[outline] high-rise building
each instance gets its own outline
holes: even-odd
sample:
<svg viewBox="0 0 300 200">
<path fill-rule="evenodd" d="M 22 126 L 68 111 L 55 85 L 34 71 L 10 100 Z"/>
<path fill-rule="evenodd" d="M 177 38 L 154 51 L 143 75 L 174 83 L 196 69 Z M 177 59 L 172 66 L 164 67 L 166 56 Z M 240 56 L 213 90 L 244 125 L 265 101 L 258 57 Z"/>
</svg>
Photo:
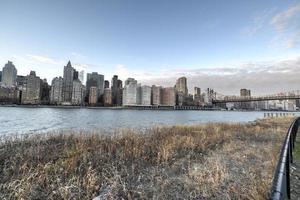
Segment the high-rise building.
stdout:
<svg viewBox="0 0 300 200">
<path fill-rule="evenodd" d="M 63 80 L 63 78 L 61 77 L 55 77 L 52 81 L 50 93 L 50 103 L 53 104 L 61 104 L 63 100 L 62 97 Z"/>
<path fill-rule="evenodd" d="M 41 83 L 42 84 L 41 87 L 41 103 L 44 104 L 49 104 L 50 100 L 50 91 L 51 87 L 49 85 L 47 81 L 47 79 L 43 79 Z"/>
<path fill-rule="evenodd" d="M 175 106 L 176 104 L 176 99 L 175 88 L 173 87 L 168 87 L 166 88 L 162 88 L 161 92 L 162 98 L 162 105 L 165 106 Z"/>
<path fill-rule="evenodd" d="M 203 99 L 201 93 L 201 89 L 198 87 L 194 87 L 194 94 L 193 98 L 195 105 L 201 105 L 203 101 Z"/>
<path fill-rule="evenodd" d="M 107 80 L 105 80 L 104 89 L 107 88 L 109 88 L 109 81 Z"/>
<path fill-rule="evenodd" d="M 0 87 L 0 100 L 1 104 L 6 103 L 10 104 L 11 103 L 17 104 L 20 103 L 20 90 L 17 90 L 19 89 L 13 87 L 11 88 Z"/>
<path fill-rule="evenodd" d="M 62 93 L 63 101 L 71 103 L 72 99 L 73 82 L 74 78 L 74 74 L 75 70 L 72 66 L 70 60 L 65 67 L 64 65 L 63 82 L 63 89 Z"/>
<path fill-rule="evenodd" d="M 187 81 L 186 77 L 181 77 L 177 79 L 175 87 L 176 93 L 177 104 L 181 106 L 187 104 L 188 90 L 187 85 Z"/>
<path fill-rule="evenodd" d="M 73 78 L 73 80 L 79 80 L 79 72 L 78 71 L 74 69 Z"/>
<path fill-rule="evenodd" d="M 123 81 L 119 80 L 117 75 L 114 75 L 111 82 L 112 99 L 112 104 L 114 105 L 118 105 L 118 106 L 122 105 L 122 97 L 123 95 L 122 82 Z"/>
<path fill-rule="evenodd" d="M 83 103 L 83 96 L 84 92 L 83 90 L 83 86 L 80 80 L 78 79 L 73 81 L 72 99 L 72 104 L 75 105 L 82 105 Z"/>
<path fill-rule="evenodd" d="M 36 75 L 35 71 L 31 71 L 29 75 L 26 76 L 26 81 L 24 89 L 22 92 L 22 103 L 25 104 L 40 104 L 41 100 L 41 94 L 42 84 L 42 80 L 37 76 Z"/>
<path fill-rule="evenodd" d="M 148 86 L 145 85 L 141 87 L 141 105 L 148 106 L 152 105 L 151 104 L 151 88 L 152 87 Z"/>
<path fill-rule="evenodd" d="M 0 71 L 0 83 L 2 80 L 2 71 Z"/>
<path fill-rule="evenodd" d="M 136 93 L 136 105 L 141 105 L 142 101 L 142 88 L 140 83 L 137 84 Z"/>
<path fill-rule="evenodd" d="M 8 61 L 7 65 L 6 63 L 2 70 L 2 84 L 6 87 L 12 87 L 16 85 L 17 71 L 17 70 L 11 61 Z"/>
<path fill-rule="evenodd" d="M 200 95 L 201 95 L 201 88 L 197 87 L 194 87 L 194 96 L 197 95 L 195 96 Z"/>
<path fill-rule="evenodd" d="M 204 103 L 207 105 L 211 106 L 212 104 L 213 99 L 217 98 L 216 97 L 216 93 L 213 89 L 209 88 L 207 88 L 206 91 L 206 93 L 204 97 Z"/>
<path fill-rule="evenodd" d="M 118 76 L 116 75 L 114 75 L 111 82 L 112 99 L 112 103 L 115 105 L 117 104 L 117 100 L 118 86 Z"/>
<path fill-rule="evenodd" d="M 187 80 L 187 78 L 185 77 L 181 77 L 177 79 L 175 88 L 177 93 L 182 93 L 184 95 L 188 95 Z"/>
<path fill-rule="evenodd" d="M 104 106 L 111 106 L 112 102 L 112 92 L 110 88 L 105 88 L 104 91 Z"/>
<path fill-rule="evenodd" d="M 251 90 L 245 89 L 241 89 L 240 92 L 240 96 L 243 97 L 250 97 L 251 95 Z"/>
<path fill-rule="evenodd" d="M 118 80 L 117 85 L 117 89 L 118 87 L 117 92 L 116 101 L 116 105 L 120 106 L 122 105 L 123 93 L 123 85 L 121 80 Z"/>
<path fill-rule="evenodd" d="M 97 103 L 99 99 L 100 100 L 103 95 L 104 91 L 104 75 L 99 74 L 96 72 L 91 72 L 93 73 L 88 73 L 87 76 L 86 87 L 88 95 L 89 96 L 90 87 L 94 86 L 95 87 L 97 88 Z"/>
<path fill-rule="evenodd" d="M 186 101 L 187 95 L 185 95 L 181 92 L 177 92 L 176 95 L 176 99 L 177 105 L 181 106 L 186 105 L 187 99 Z"/>
<path fill-rule="evenodd" d="M 84 70 L 81 70 L 79 73 L 79 77 L 78 77 L 82 84 L 84 84 Z"/>
<path fill-rule="evenodd" d="M 125 82 L 123 93 L 123 105 L 127 106 L 136 105 L 138 104 L 137 100 L 139 97 L 137 90 L 138 86 L 137 81 L 133 78 L 128 78 Z"/>
<path fill-rule="evenodd" d="M 98 88 L 95 86 L 91 86 L 89 90 L 89 104 L 92 105 L 96 105 L 98 102 L 98 93 L 97 95 L 98 91 Z"/>
<path fill-rule="evenodd" d="M 16 83 L 19 88 L 23 86 L 24 86 L 26 80 L 26 76 L 17 75 L 16 82 Z"/>
<path fill-rule="evenodd" d="M 247 89 L 241 89 L 240 92 L 240 96 L 243 98 L 250 98 L 251 96 L 251 91 Z M 240 104 L 240 108 L 243 109 L 250 109 L 251 107 L 251 102 L 241 102 Z"/>
<path fill-rule="evenodd" d="M 152 89 L 151 93 L 152 91 L 151 98 L 151 104 L 157 106 L 158 106 L 162 104 L 162 99 L 161 92 L 162 88 L 163 87 L 159 86 L 152 85 Z"/>
</svg>

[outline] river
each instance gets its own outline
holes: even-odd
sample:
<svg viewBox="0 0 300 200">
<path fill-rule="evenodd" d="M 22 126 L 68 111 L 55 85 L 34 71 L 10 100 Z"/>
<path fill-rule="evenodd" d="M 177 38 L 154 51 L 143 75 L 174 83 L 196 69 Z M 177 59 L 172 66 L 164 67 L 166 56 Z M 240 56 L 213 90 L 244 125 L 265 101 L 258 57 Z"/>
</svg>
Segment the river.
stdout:
<svg viewBox="0 0 300 200">
<path fill-rule="evenodd" d="M 79 108 L 75 109 L 53 108 L 43 108 L 9 107 L 0 107 L 0 134 L 3 135 L 41 132 L 45 132 L 53 130 L 67 130 L 71 129 L 76 130 L 87 130 L 102 129 L 107 131 L 122 128 L 140 128 L 144 129 L 152 126 L 159 125 L 192 124 L 208 122 L 245 122 L 252 121 L 256 119 L 264 117 L 264 112 L 259 112 L 253 111 L 249 112 L 235 111 L 195 111 L 155 110 L 151 110 L 101 109 L 95 109 Z"/>
</svg>

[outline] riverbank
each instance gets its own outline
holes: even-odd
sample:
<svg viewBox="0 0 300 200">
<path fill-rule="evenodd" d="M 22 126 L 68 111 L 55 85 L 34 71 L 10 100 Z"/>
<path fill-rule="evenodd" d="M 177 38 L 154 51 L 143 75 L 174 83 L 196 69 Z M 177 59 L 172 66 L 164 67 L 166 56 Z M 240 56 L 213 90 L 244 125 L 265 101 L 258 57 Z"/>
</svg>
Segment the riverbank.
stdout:
<svg viewBox="0 0 300 200">
<path fill-rule="evenodd" d="M 110 137 L 99 134 L 101 131 L 75 133 L 71 132 L 54 132 L 46 134 L 22 136 L 17 138 L 2 138 L 0 146 L 0 199 L 90 199 L 96 197 L 107 199 L 152 199 L 189 199 L 193 198 L 204 199 L 266 199 L 271 186 L 273 175 L 283 140 L 292 118 L 261 119 L 251 123 L 208 123 L 199 125 L 160 127 L 148 129 L 141 134 L 138 130 L 123 130 Z"/>
</svg>

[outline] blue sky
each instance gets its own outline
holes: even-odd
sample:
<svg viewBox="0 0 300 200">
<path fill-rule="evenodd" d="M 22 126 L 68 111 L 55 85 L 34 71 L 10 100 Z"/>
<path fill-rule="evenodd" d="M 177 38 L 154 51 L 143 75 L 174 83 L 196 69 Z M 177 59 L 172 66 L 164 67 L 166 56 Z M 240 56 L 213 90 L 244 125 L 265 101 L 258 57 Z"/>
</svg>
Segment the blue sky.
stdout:
<svg viewBox="0 0 300 200">
<path fill-rule="evenodd" d="M 251 66 L 254 70 L 267 63 L 275 68 L 280 62 L 297 60 L 300 52 L 300 25 L 299 21 L 300 1 L 290 0 L 253 0 L 249 1 L 211 0 L 189 0 L 185 1 L 181 0 L 93 0 L 82 1 L 76 0 L 28 0 L 24 1 L 6 0 L 0 0 L 1 11 L 0 16 L 0 65 L 4 66 L 8 59 L 14 62 L 20 74 L 27 75 L 32 68 L 43 78 L 47 78 L 49 83 L 54 76 L 62 75 L 63 67 L 69 59 L 78 70 L 83 69 L 87 72 L 96 71 L 103 74 L 110 80 L 113 74 L 119 74 L 122 79 L 132 76 L 145 83 L 150 84 L 156 83 L 164 85 L 172 85 L 176 77 L 182 75 L 190 76 L 194 81 L 190 86 L 200 84 L 208 87 L 211 83 L 197 82 L 197 78 L 202 79 L 222 76 L 226 77 L 246 66 Z M 252 87 L 250 82 L 240 87 Z M 222 87 L 214 84 L 214 87 L 224 90 Z"/>
</svg>

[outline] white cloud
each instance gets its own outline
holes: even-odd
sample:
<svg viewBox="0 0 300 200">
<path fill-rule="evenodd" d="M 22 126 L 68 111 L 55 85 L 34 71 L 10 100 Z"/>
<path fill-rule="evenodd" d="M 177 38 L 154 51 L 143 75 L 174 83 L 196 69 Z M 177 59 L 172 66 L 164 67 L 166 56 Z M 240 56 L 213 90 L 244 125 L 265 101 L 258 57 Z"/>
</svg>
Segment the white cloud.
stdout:
<svg viewBox="0 0 300 200">
<path fill-rule="evenodd" d="M 261 12 L 255 14 L 252 19 L 248 26 L 247 26 L 241 31 L 247 36 L 252 36 L 254 35 L 263 29 L 268 23 L 270 19 L 274 14 L 276 10 L 276 8 L 269 8 L 271 9 L 266 9 Z"/>
<path fill-rule="evenodd" d="M 288 27 L 290 23 L 294 16 L 295 17 L 298 13 L 299 15 L 300 9 L 300 3 L 299 3 L 290 7 L 286 10 L 280 13 L 279 13 L 272 18 L 271 22 L 272 26 L 273 24 L 277 30 L 278 31 L 282 32 L 283 31 Z"/>
<path fill-rule="evenodd" d="M 297 47 L 299 45 L 300 37 L 300 3 L 290 6 L 288 9 L 281 12 L 274 16 L 273 17 L 270 23 L 277 33 L 277 34 L 274 40 L 273 38 L 272 45 L 274 47 L 281 47 L 289 49 Z"/>
<path fill-rule="evenodd" d="M 150 80 L 157 77 L 157 74 L 153 71 L 149 69 L 144 70 L 140 69 L 131 69 L 127 67 L 122 64 L 118 64 L 115 69 L 114 72 L 114 74 L 117 74 L 120 78 L 124 80 L 130 77 L 139 80 Z M 163 74 L 159 75 L 162 76 L 162 75 Z"/>
<path fill-rule="evenodd" d="M 88 64 L 78 63 L 72 63 L 72 66 L 77 70 L 82 71 L 80 70 L 85 70 L 86 71 L 89 67 L 89 65 Z"/>
<path fill-rule="evenodd" d="M 27 57 L 33 61 L 34 61 L 42 63 L 50 64 L 55 65 L 62 65 L 63 61 L 54 59 L 47 56 L 39 55 L 35 55 L 30 54 L 26 55 Z"/>
<path fill-rule="evenodd" d="M 70 54 L 72 58 L 84 58 L 86 57 L 82 54 L 75 52 L 71 52 L 71 54 Z"/>
<path fill-rule="evenodd" d="M 166 74 L 165 69 L 151 75 L 152 79 L 138 79 L 141 83 L 150 85 L 154 84 L 168 86 L 174 86 L 176 79 L 180 76 L 186 76 L 188 79 L 188 84 L 190 91 L 194 86 L 198 86 L 204 89 L 209 87 L 214 89 L 221 93 L 230 94 L 238 94 L 240 88 L 251 88 L 254 94 L 267 94 L 300 89 L 300 56 L 295 56 L 295 57 L 286 59 L 260 62 L 252 62 L 238 63 L 233 67 L 211 68 L 203 69 L 203 68 L 188 70 L 190 69 L 175 69 L 171 70 Z"/>
<path fill-rule="evenodd" d="M 275 35 L 270 35 L 270 41 L 269 46 L 270 48 L 285 49 L 290 49 L 298 47 L 300 40 L 300 3 L 292 5 L 286 9 L 280 12 L 275 8 L 266 9 L 261 12 L 255 14 L 250 23 L 246 27 L 242 29 L 242 34 L 245 36 L 254 36 L 262 31 L 266 29 L 270 29 L 274 31 L 273 34 Z"/>
</svg>

